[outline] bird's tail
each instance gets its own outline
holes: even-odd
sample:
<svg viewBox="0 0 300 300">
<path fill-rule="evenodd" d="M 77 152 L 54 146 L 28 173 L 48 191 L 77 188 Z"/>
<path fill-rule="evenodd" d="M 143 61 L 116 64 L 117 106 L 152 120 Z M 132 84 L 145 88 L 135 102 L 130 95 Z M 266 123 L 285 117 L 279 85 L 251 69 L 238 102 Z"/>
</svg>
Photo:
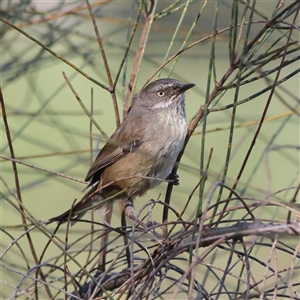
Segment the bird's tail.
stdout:
<svg viewBox="0 0 300 300">
<path fill-rule="evenodd" d="M 55 222 L 64 223 L 68 221 L 69 219 L 71 222 L 71 226 L 72 226 L 80 219 L 84 216 L 88 208 L 92 206 L 98 202 L 101 203 L 101 197 L 99 194 L 95 194 L 95 192 L 97 188 L 97 186 L 93 186 L 83 197 L 79 202 L 73 204 L 73 207 L 62 214 L 57 216 L 50 219 L 49 218 L 49 222 Z"/>
</svg>

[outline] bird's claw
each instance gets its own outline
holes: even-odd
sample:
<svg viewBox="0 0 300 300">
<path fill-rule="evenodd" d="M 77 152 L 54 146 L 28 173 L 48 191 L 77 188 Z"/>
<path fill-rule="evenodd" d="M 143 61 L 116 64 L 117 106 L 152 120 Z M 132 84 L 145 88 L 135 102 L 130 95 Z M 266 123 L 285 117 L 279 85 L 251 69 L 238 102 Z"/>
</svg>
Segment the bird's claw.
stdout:
<svg viewBox="0 0 300 300">
<path fill-rule="evenodd" d="M 173 184 L 177 186 L 179 185 L 179 175 L 178 175 L 175 173 L 170 173 L 167 178 L 167 180 L 173 181 L 172 182 Z"/>
</svg>

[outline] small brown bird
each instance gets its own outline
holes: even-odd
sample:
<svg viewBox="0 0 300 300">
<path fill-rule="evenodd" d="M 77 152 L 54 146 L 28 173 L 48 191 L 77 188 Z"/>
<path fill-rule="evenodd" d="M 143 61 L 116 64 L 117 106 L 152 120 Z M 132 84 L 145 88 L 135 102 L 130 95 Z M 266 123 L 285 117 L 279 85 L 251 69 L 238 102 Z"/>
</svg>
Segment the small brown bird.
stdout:
<svg viewBox="0 0 300 300">
<path fill-rule="evenodd" d="M 174 79 L 159 79 L 149 84 L 139 93 L 134 96 L 133 101 L 127 116 L 101 150 L 88 172 L 85 180 L 89 182 L 88 187 L 93 186 L 71 210 L 72 217 L 75 216 L 75 221 L 83 216 L 89 208 L 93 209 L 102 207 L 107 201 L 122 200 L 125 213 L 129 218 L 140 224 L 144 224 L 135 217 L 133 201 L 136 196 L 141 196 L 165 180 L 170 179 L 169 175 L 179 154 L 183 147 L 187 132 L 187 124 L 185 111 L 184 92 L 193 87 L 194 83 L 184 84 Z M 61 215 L 49 220 L 65 222 L 69 219 L 70 209 Z"/>
</svg>

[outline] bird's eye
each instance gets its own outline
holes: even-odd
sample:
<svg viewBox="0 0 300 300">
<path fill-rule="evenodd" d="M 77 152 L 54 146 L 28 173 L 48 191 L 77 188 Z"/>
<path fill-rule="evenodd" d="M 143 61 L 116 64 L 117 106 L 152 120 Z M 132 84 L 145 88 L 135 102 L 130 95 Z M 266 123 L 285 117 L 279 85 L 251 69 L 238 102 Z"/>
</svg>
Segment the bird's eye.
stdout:
<svg viewBox="0 0 300 300">
<path fill-rule="evenodd" d="M 158 91 L 157 94 L 159 97 L 163 97 L 165 94 L 165 92 L 163 91 Z"/>
</svg>

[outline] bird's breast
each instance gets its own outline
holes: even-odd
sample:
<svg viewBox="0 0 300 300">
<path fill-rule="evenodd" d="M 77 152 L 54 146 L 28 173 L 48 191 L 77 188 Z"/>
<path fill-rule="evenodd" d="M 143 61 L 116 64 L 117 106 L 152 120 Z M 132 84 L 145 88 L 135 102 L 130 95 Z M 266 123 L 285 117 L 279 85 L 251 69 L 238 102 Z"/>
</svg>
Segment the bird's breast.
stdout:
<svg viewBox="0 0 300 300">
<path fill-rule="evenodd" d="M 150 151 L 152 152 L 151 156 L 155 157 L 153 164 L 148 176 L 153 177 L 164 180 L 170 173 L 173 167 L 178 156 L 184 145 L 185 140 L 187 131 L 187 122 L 184 114 L 182 115 L 176 113 L 170 112 L 172 113 L 162 113 L 157 116 L 156 121 L 152 128 L 152 138 L 150 143 L 145 143 L 146 152 Z"/>
</svg>

